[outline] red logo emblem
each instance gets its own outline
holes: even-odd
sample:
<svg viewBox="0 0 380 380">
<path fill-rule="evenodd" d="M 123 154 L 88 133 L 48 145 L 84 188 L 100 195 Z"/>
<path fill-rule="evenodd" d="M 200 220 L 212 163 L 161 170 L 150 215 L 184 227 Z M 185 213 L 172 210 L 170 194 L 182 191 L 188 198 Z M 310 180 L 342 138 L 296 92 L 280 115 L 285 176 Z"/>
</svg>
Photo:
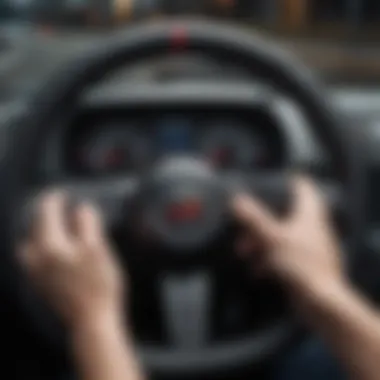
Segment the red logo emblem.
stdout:
<svg viewBox="0 0 380 380">
<path fill-rule="evenodd" d="M 175 223 L 180 222 L 180 223 L 187 222 L 193 222 L 200 219 L 202 215 L 203 210 L 203 206 L 202 202 L 198 199 L 188 199 L 183 201 L 175 202 L 169 205 L 166 211 L 168 220 Z"/>
</svg>

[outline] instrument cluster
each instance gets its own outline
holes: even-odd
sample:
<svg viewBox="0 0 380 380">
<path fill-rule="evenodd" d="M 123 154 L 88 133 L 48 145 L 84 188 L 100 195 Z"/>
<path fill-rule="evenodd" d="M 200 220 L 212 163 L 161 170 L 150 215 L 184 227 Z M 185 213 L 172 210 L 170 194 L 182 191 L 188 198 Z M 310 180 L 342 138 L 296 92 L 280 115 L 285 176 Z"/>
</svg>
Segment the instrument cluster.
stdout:
<svg viewBox="0 0 380 380">
<path fill-rule="evenodd" d="M 165 156 L 186 155 L 201 157 L 218 170 L 257 170 L 281 167 L 284 163 L 286 155 L 284 139 L 279 128 L 267 114 L 259 113 L 252 118 L 232 114 L 218 115 L 203 113 L 168 113 L 154 116 L 146 116 L 142 115 L 126 117 L 98 117 L 94 115 L 80 119 L 68 135 L 66 140 L 65 157 L 66 168 L 75 174 L 94 176 L 138 173 L 148 168 Z"/>
</svg>

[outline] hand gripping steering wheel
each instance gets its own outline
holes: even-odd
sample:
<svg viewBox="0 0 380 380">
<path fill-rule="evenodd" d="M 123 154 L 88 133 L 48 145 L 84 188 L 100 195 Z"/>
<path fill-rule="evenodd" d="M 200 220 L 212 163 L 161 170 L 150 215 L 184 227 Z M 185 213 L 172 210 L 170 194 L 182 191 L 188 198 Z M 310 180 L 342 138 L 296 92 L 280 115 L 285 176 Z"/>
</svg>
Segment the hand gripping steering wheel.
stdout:
<svg viewBox="0 0 380 380">
<path fill-rule="evenodd" d="M 141 59 L 168 53 L 177 47 L 190 52 L 198 52 L 230 61 L 256 74 L 293 99 L 301 106 L 314 129 L 315 134 L 324 144 L 331 155 L 337 186 L 344 201 L 346 222 L 349 228 L 349 255 L 352 260 L 360 245 L 364 224 L 364 197 L 365 193 L 364 162 L 359 145 L 345 126 L 322 87 L 304 67 L 288 58 L 277 48 L 249 33 L 225 25 L 185 20 L 138 26 L 130 29 L 124 34 L 111 38 L 104 47 L 98 48 L 91 54 L 74 62 L 72 66 L 58 73 L 48 85 L 35 97 L 27 115 L 13 130 L 13 139 L 18 145 L 7 157 L 6 178 L 3 188 L 7 235 L 7 242 L 11 242 L 12 230 L 9 221 L 20 208 L 30 190 L 38 188 L 36 173 L 37 158 L 41 151 L 42 143 L 63 112 L 68 112 L 85 89 L 101 80 L 105 74 Z M 158 163 L 147 176 L 134 182 L 128 181 L 86 187 L 72 184 L 71 188 L 96 197 L 111 199 L 115 208 L 127 210 L 138 203 L 140 215 L 155 237 L 179 262 L 187 259 L 175 252 L 184 252 L 195 261 L 201 256 L 208 255 L 204 252 L 210 238 L 226 227 L 227 201 L 231 183 L 237 179 L 222 178 L 201 160 L 182 156 L 175 161 L 169 159 Z M 262 361 L 289 341 L 297 329 L 297 323 L 288 315 L 279 315 L 275 322 L 258 330 L 253 328 L 240 339 L 204 344 L 195 344 L 184 347 L 173 344 L 141 344 L 141 356 L 148 368 L 165 374 L 198 373 L 233 368 Z M 8 256 L 4 259 L 4 267 L 12 271 L 12 289 L 42 336 L 55 344 L 61 344 L 52 328 L 51 318 L 37 307 L 37 297 L 32 296 L 13 258 Z M 287 187 L 283 173 L 263 179 L 256 173 L 239 177 L 239 181 L 254 192 L 261 186 L 265 194 Z M 164 217 L 167 207 L 174 204 L 181 205 L 190 219 L 183 225 L 173 224 Z M 192 305 L 199 308 L 209 303 L 207 285 L 201 280 L 188 286 L 198 289 Z M 191 319 L 196 319 L 199 325 L 204 318 L 204 312 L 190 310 L 181 318 L 187 320 L 183 326 L 190 328 Z M 210 101 L 210 97 L 198 98 L 192 94 L 182 93 L 180 101 L 183 105 Z M 170 304 L 188 296 L 176 297 L 173 292 Z"/>
</svg>

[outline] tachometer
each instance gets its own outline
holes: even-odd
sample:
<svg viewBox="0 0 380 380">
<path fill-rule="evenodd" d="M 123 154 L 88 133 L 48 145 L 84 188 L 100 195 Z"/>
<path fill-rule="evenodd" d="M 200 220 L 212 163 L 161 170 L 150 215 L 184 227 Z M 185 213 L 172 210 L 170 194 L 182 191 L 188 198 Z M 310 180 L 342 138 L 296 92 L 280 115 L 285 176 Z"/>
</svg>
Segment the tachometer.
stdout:
<svg viewBox="0 0 380 380">
<path fill-rule="evenodd" d="M 147 163 L 149 152 L 149 144 L 145 134 L 137 128 L 119 125 L 107 126 L 107 128 L 98 128 L 80 148 L 79 156 L 80 166 L 84 169 L 93 173 L 97 173 L 101 174 L 108 173 L 112 174 L 121 171 L 135 171 L 143 168 Z"/>
<path fill-rule="evenodd" d="M 216 123 L 207 130 L 201 137 L 201 147 L 202 155 L 208 159 L 215 167 L 222 169 L 248 169 L 260 164 L 261 161 L 266 159 L 266 148 L 264 143 L 260 137 L 250 131 L 249 126 L 236 125 L 233 123 L 228 123 L 221 121 L 220 123 Z"/>
</svg>

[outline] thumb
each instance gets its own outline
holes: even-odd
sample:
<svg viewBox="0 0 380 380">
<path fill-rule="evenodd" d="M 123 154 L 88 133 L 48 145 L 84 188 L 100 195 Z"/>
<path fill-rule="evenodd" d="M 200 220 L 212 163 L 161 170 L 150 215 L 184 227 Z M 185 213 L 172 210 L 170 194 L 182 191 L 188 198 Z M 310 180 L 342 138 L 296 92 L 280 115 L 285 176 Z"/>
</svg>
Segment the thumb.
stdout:
<svg viewBox="0 0 380 380">
<path fill-rule="evenodd" d="M 304 220 L 309 220 L 314 218 L 322 213 L 327 212 L 327 208 L 322 193 L 318 189 L 316 185 L 310 178 L 302 176 L 298 176 L 294 178 L 294 184 L 295 202 L 293 212 L 293 218 L 298 218 Z"/>
<path fill-rule="evenodd" d="M 271 241 L 275 238 L 278 225 L 276 220 L 268 209 L 258 200 L 245 195 L 239 195 L 233 200 L 232 207 L 234 215 L 240 223 L 250 231 L 256 235 L 259 239 L 265 242 Z"/>
</svg>

